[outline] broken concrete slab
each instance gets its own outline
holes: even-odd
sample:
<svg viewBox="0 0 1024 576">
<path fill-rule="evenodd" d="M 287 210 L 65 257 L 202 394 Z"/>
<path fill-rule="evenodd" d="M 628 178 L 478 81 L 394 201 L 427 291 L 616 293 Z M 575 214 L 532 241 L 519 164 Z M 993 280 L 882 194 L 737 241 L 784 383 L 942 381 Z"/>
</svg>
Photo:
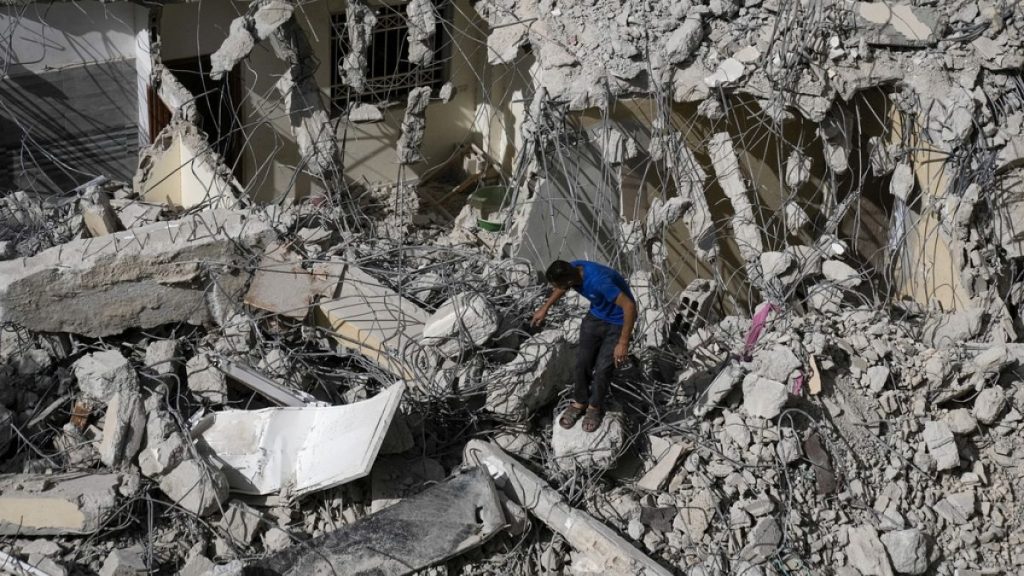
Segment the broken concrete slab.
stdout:
<svg viewBox="0 0 1024 576">
<path fill-rule="evenodd" d="M 772 517 L 764 517 L 759 520 L 748 535 L 746 543 L 740 552 L 740 559 L 753 564 L 760 564 L 765 562 L 770 558 L 776 555 L 779 546 L 782 540 L 782 533 L 776 520 Z"/>
<path fill-rule="evenodd" d="M 585 512 L 570 507 L 558 493 L 539 477 L 491 443 L 472 439 L 466 446 L 464 456 L 466 462 L 486 467 L 498 486 L 514 501 L 565 538 L 566 542 L 575 549 L 585 553 L 589 564 L 610 576 L 668 576 L 672 573 L 638 550 L 614 531 Z"/>
<path fill-rule="evenodd" d="M 938 314 L 928 319 L 922 329 L 922 341 L 927 345 L 937 348 L 946 348 L 974 340 L 981 330 L 984 311 L 979 309 L 970 309 L 968 310 L 946 314 Z"/>
<path fill-rule="evenodd" d="M 519 420 L 525 420 L 538 408 L 553 400 L 559 389 L 569 380 L 574 366 L 570 359 L 576 347 L 567 343 L 561 330 L 553 329 L 536 334 L 525 341 L 513 361 L 503 366 L 489 378 L 485 408 L 497 414 Z"/>
<path fill-rule="evenodd" d="M 115 510 L 118 503 L 118 489 L 122 477 L 118 474 L 88 473 L 83 472 L 52 475 L 0 475 L 0 534 L 9 535 L 36 536 L 75 534 L 90 534 L 100 529 Z"/>
<path fill-rule="evenodd" d="M 907 529 L 884 533 L 880 538 L 885 547 L 896 573 L 916 576 L 925 574 L 929 564 L 929 554 L 930 546 L 926 534 L 917 529 Z"/>
<path fill-rule="evenodd" d="M 188 389 L 197 400 L 207 402 L 214 405 L 223 405 L 227 400 L 228 389 L 225 375 L 215 364 L 212 358 L 206 353 L 200 352 L 188 360 L 186 364 L 187 382 Z"/>
<path fill-rule="evenodd" d="M 872 526 L 863 525 L 849 528 L 848 533 L 849 541 L 846 548 L 846 553 L 852 566 L 858 569 L 863 576 L 895 576 L 889 561 L 885 548 L 879 539 L 877 532 Z"/>
<path fill-rule="evenodd" d="M 396 504 L 300 546 L 293 546 L 245 568 L 243 574 L 268 574 L 291 575 L 330 574 L 354 576 L 371 573 L 383 576 L 398 576 L 412 573 L 480 546 L 504 528 L 506 524 L 504 513 L 493 482 L 485 469 L 476 468 L 427 489 Z"/>
<path fill-rule="evenodd" d="M 720 403 L 744 377 L 746 370 L 738 363 L 730 360 L 721 370 L 703 393 L 703 400 L 695 410 L 695 415 L 699 416 L 703 416 L 719 405 Z"/>
<path fill-rule="evenodd" d="M 925 423 L 923 439 L 927 446 L 930 453 L 935 460 L 938 471 L 955 468 L 960 465 L 960 458 L 954 435 L 946 423 L 938 421 L 930 421 Z"/>
<path fill-rule="evenodd" d="M 850 266 L 840 261 L 831 259 L 822 262 L 822 273 L 827 279 L 844 288 L 855 288 L 860 285 L 862 281 L 860 273 Z"/>
<path fill-rule="evenodd" d="M 650 436 L 650 454 L 655 463 L 636 484 L 638 488 L 651 491 L 658 491 L 670 477 L 679 459 L 692 450 L 692 444 L 680 441 L 674 441 Z"/>
<path fill-rule="evenodd" d="M 940 38 L 943 31 L 940 26 L 942 14 L 934 8 L 925 6 L 916 6 L 903 2 L 875 1 L 877 2 L 855 2 L 853 11 L 860 34 L 871 44 L 884 46 L 905 47 L 923 47 L 935 45 Z"/>
<path fill-rule="evenodd" d="M 423 310 L 407 299 L 390 289 L 362 270 L 354 266 L 347 266 L 344 270 L 341 282 L 334 296 L 319 304 L 316 309 L 317 323 L 332 331 L 332 335 L 341 346 L 362 354 L 386 371 L 398 378 L 417 384 L 414 358 L 418 355 L 419 338 L 428 316 Z"/>
<path fill-rule="evenodd" d="M 563 470 L 589 469 L 606 470 L 614 465 L 625 446 L 624 415 L 620 412 L 607 412 L 597 429 L 590 433 L 583 431 L 580 421 L 570 429 L 565 429 L 560 425 L 554 424 L 552 440 L 553 460 L 556 466 Z"/>
<path fill-rule="evenodd" d="M 730 134 L 724 132 L 713 134 L 708 144 L 708 150 L 718 181 L 733 207 L 732 225 L 734 236 L 743 260 L 748 263 L 759 262 L 759 257 L 763 250 L 761 231 L 755 219 L 753 205 L 750 200 Z"/>
<path fill-rule="evenodd" d="M 169 385 L 176 385 L 176 376 L 180 373 L 180 369 L 183 365 L 181 355 L 180 342 L 176 339 L 153 340 L 147 345 L 144 362 L 146 367 L 157 380 Z"/>
<path fill-rule="evenodd" d="M 114 233 L 121 229 L 119 219 L 111 204 L 110 199 L 106 192 L 98 187 L 88 188 L 79 203 L 83 219 L 83 224 L 91 237 L 98 237 Z"/>
<path fill-rule="evenodd" d="M 79 388 L 89 399 L 104 403 L 108 402 L 119 390 L 138 390 L 138 378 L 136 372 L 127 359 L 117 350 L 105 350 L 87 354 L 74 362 L 72 366 Z"/>
<path fill-rule="evenodd" d="M 754 372 L 746 376 L 743 381 L 743 409 L 748 415 L 766 419 L 772 419 L 779 415 L 788 399 L 789 395 L 785 384 L 765 378 Z"/>
<path fill-rule="evenodd" d="M 316 294 L 314 286 L 314 276 L 302 267 L 302 258 L 297 254 L 276 243 L 267 249 L 256 270 L 243 302 L 250 307 L 300 321 L 305 319 Z"/>
<path fill-rule="evenodd" d="M 132 328 L 152 328 L 163 324 L 185 322 L 198 325 L 210 322 L 212 318 L 206 304 L 206 284 L 211 280 L 207 270 L 224 265 L 244 270 L 245 249 L 261 248 L 274 234 L 270 214 L 218 210 L 198 213 L 178 220 L 146 226 L 97 238 L 77 240 L 44 251 L 30 258 L 0 262 L 0 321 L 14 322 L 35 331 L 68 332 L 92 337 L 107 336 Z M 239 292 L 247 279 L 245 274 L 222 274 L 217 277 L 218 288 L 228 293 Z"/>
<path fill-rule="evenodd" d="M 100 459 L 107 467 L 117 467 L 132 460 L 140 449 L 145 432 L 146 416 L 143 410 L 143 400 L 138 391 L 129 388 L 115 392 L 108 403 L 103 426 L 103 438 L 99 448 Z"/>
<path fill-rule="evenodd" d="M 462 292 L 457 294 L 443 304 L 432 314 L 423 327 L 422 336 L 422 345 L 435 347 L 444 356 L 453 357 L 484 343 L 493 335 L 498 328 L 499 317 L 491 304 L 483 295 L 473 292 Z"/>
<path fill-rule="evenodd" d="M 126 548 L 120 548 L 112 550 L 106 558 L 99 572 L 99 576 L 142 576 L 150 573 L 143 557 L 144 552 L 141 546 L 137 545 Z"/>
<path fill-rule="evenodd" d="M 1007 404 L 1007 400 L 1005 392 L 1000 386 L 992 386 L 981 391 L 975 399 L 973 414 L 976 419 L 983 424 L 991 425 L 999 418 Z"/>
<path fill-rule="evenodd" d="M 266 520 L 263 513 L 242 502 L 231 502 L 227 507 L 222 518 L 219 523 L 220 528 L 235 542 L 241 545 L 246 546 L 253 542 L 258 533 L 265 525 Z"/>
<path fill-rule="evenodd" d="M 195 459 L 186 459 L 176 466 L 159 481 L 159 488 L 178 505 L 188 511 L 201 516 L 207 516 L 221 509 L 221 505 L 227 501 L 229 488 L 225 475 L 205 462 Z"/>
<path fill-rule="evenodd" d="M 399 381 L 369 400 L 340 406 L 292 408 L 272 408 L 250 411 L 224 411 L 209 415 L 197 424 L 193 434 L 198 440 L 199 451 L 221 465 L 232 491 L 260 495 L 284 491 L 285 496 L 293 497 L 328 488 L 365 476 L 369 473 L 405 390 L 405 384 Z M 344 454 L 338 458 L 323 458 L 324 453 Z"/>
</svg>

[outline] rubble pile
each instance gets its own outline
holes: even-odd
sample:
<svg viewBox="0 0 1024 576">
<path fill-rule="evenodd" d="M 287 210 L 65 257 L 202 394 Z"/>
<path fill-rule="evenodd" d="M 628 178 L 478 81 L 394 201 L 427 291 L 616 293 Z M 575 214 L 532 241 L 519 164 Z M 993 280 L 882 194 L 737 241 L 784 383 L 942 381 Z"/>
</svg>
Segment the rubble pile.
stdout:
<svg viewBox="0 0 1024 576">
<path fill-rule="evenodd" d="M 155 57 L 153 91 L 174 119 L 141 157 L 132 184 L 99 178 L 56 198 L 0 190 L 0 533 L 7 537 L 0 570 L 20 574 L 456 574 L 759 575 L 793 574 L 989 576 L 1024 572 L 1024 342 L 1023 235 L 1016 229 L 1024 183 L 1024 13 L 1014 3 L 989 0 L 942 2 L 723 0 L 553 2 L 525 0 L 482 0 L 473 6 L 486 37 L 488 66 L 530 65 L 530 93 L 514 93 L 521 121 L 511 169 L 468 143 L 458 158 L 386 185 L 347 182 L 336 122 L 371 125 L 394 119 L 395 163 L 402 171 L 423 163 L 437 100 L 452 101 L 454 85 L 412 87 L 391 110 L 356 101 L 338 118 L 321 101 L 311 37 L 291 0 L 270 0 L 235 18 L 210 60 L 215 80 L 272 53 L 282 66 L 273 84 L 306 172 L 324 189 L 303 199 L 264 203 L 248 197 L 195 119 L 192 96 Z M 539 270 L 555 258 L 606 259 L 629 278 L 639 310 L 627 361 L 615 371 L 607 413 L 594 433 L 558 425 L 571 388 L 587 301 L 571 293 L 537 326 L 530 319 L 549 293 Z M 366 52 L 381 14 L 372 3 L 351 1 L 337 76 L 358 93 L 373 81 Z M 410 67 L 436 64 L 435 37 L 452 26 L 434 1 L 405 4 Z M 167 158 L 192 146 L 202 160 L 191 176 L 213 179 L 200 199 L 166 195 Z M 620 104 L 638 117 L 640 99 L 656 108 L 656 118 L 621 120 Z M 572 163 L 588 153 L 597 158 L 603 180 Z M 432 182 L 442 170 L 460 174 L 458 186 Z M 455 214 L 426 192 L 441 187 Z M 500 189 L 493 208 L 481 190 Z"/>
</svg>

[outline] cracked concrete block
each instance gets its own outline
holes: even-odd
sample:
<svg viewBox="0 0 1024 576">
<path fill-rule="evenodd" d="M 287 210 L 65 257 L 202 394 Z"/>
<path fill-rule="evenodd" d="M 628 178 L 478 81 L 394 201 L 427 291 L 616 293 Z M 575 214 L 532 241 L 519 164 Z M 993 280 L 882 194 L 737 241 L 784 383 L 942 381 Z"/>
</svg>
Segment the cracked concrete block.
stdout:
<svg viewBox="0 0 1024 576">
<path fill-rule="evenodd" d="M 121 483 L 121 474 L 85 473 L 69 473 L 53 475 L 0 475 L 0 535 L 39 536 L 92 533 L 100 529 L 114 511 L 118 503 L 118 487 Z"/>
<path fill-rule="evenodd" d="M 822 262 L 822 273 L 825 278 L 839 286 L 846 288 L 855 288 L 860 285 L 862 281 L 860 273 L 850 266 L 840 261 L 831 259 Z"/>
<path fill-rule="evenodd" d="M 866 38 L 869 44 L 898 47 L 922 47 L 936 45 L 944 29 L 940 27 L 942 15 L 936 8 L 924 6 L 914 6 L 906 2 L 872 1 L 874 2 L 855 2 L 854 13 L 859 34 Z"/>
<path fill-rule="evenodd" d="M 553 426 L 552 445 L 554 464 L 562 470 L 574 470 L 580 468 L 605 470 L 613 467 L 623 450 L 626 440 L 622 414 L 618 412 L 607 412 L 598 428 L 592 433 L 583 432 L 581 421 L 576 423 L 572 428 L 567 430 L 556 422 Z"/>
<path fill-rule="evenodd" d="M 576 348 L 565 341 L 561 329 L 544 330 L 523 343 L 515 359 L 502 367 L 491 377 L 487 389 L 485 408 L 491 412 L 519 420 L 528 418 L 533 411 L 553 400 L 558 390 L 570 380 L 574 365 L 571 358 Z"/>
<path fill-rule="evenodd" d="M 972 433 L 977 430 L 977 421 L 969 409 L 961 408 L 950 411 L 945 415 L 944 420 L 954 434 L 967 435 Z"/>
<path fill-rule="evenodd" d="M 100 460 L 108 467 L 117 467 L 132 460 L 138 452 L 143 440 L 146 428 L 146 416 L 143 410 L 143 400 L 138 391 L 133 389 L 124 389 L 116 392 L 108 403 L 103 426 L 103 437 L 99 447 Z"/>
<path fill-rule="evenodd" d="M 937 470 L 941 471 L 958 467 L 960 463 L 960 457 L 954 436 L 947 423 L 936 421 L 930 421 L 925 423 L 924 431 L 922 435 L 930 453 L 936 461 Z"/>
<path fill-rule="evenodd" d="M 189 390 L 196 399 L 218 405 L 226 403 L 228 391 L 226 375 L 218 367 L 214 365 L 210 357 L 204 353 L 198 353 L 186 363 L 187 383 Z"/>
<path fill-rule="evenodd" d="M 776 554 L 779 545 L 782 539 L 782 533 L 776 520 L 772 517 L 766 517 L 760 519 L 752 530 L 748 533 L 746 542 L 740 553 L 740 559 L 753 564 L 759 564 L 763 563 Z"/>
<path fill-rule="evenodd" d="M 788 398 L 788 392 L 785 385 L 779 382 L 765 378 L 755 373 L 750 373 L 743 379 L 743 409 L 748 415 L 766 419 L 771 419 L 779 415 Z"/>
<path fill-rule="evenodd" d="M 846 548 L 846 553 L 852 566 L 858 569 L 863 576 L 895 576 L 889 561 L 885 548 L 879 539 L 876 531 L 872 526 L 864 525 L 863 526 L 851 527 L 848 531 L 849 541 Z"/>
<path fill-rule="evenodd" d="M 95 238 L 76 240 L 41 252 L 29 258 L 0 262 L 0 322 L 14 322 L 34 331 L 75 333 L 91 337 L 110 336 L 131 328 L 149 329 L 164 324 L 183 322 L 198 325 L 212 321 L 206 303 L 207 269 L 227 264 L 244 270 L 246 248 L 262 247 L 274 233 L 270 217 L 238 211 L 218 210 L 197 213 L 175 221 L 163 222 Z M 219 287 L 229 293 L 238 292 L 247 280 L 244 274 L 218 276 Z"/>
<path fill-rule="evenodd" d="M 887 551 L 893 567 L 898 574 L 904 574 L 914 576 L 925 574 L 929 564 L 929 542 L 926 534 L 917 529 L 907 529 L 889 532 L 882 535 L 880 539 Z"/>
<path fill-rule="evenodd" d="M 99 572 L 99 576 L 140 576 L 150 574 L 144 559 L 144 551 L 141 546 L 136 545 L 128 548 L 113 549 L 106 558 Z"/>
<path fill-rule="evenodd" d="M 127 359 L 117 350 L 106 350 L 88 354 L 76 361 L 72 366 L 80 389 L 88 398 L 100 402 L 108 402 L 119 390 L 138 390 L 138 380 L 136 372 Z"/>
<path fill-rule="evenodd" d="M 188 511 L 201 516 L 206 516 L 220 509 L 221 505 L 227 500 L 229 487 L 226 479 L 223 473 L 198 460 L 190 459 L 182 462 L 159 481 L 159 488 L 178 505 Z"/>
<path fill-rule="evenodd" d="M 435 347 L 443 356 L 452 357 L 485 343 L 498 329 L 499 317 L 493 306 L 483 295 L 473 292 L 462 292 L 454 296 L 439 307 L 423 326 L 422 337 L 422 345 Z"/>
<path fill-rule="evenodd" d="M 983 424 L 990 425 L 994 423 L 1002 413 L 1006 405 L 1007 401 L 1005 391 L 1000 386 L 993 386 L 981 391 L 976 398 L 973 413 L 976 419 Z"/>
</svg>

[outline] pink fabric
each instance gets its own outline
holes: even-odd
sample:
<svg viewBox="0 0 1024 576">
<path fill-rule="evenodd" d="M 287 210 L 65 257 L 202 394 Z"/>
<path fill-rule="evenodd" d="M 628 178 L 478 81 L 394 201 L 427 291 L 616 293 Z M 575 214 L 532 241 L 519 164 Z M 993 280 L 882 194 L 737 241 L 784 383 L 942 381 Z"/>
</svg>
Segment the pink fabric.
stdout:
<svg viewBox="0 0 1024 576">
<path fill-rule="evenodd" d="M 752 326 L 745 340 L 744 353 L 744 357 L 749 357 L 761 335 L 768 316 L 772 312 L 778 309 L 773 303 L 767 302 L 757 311 L 752 320 Z"/>
<path fill-rule="evenodd" d="M 794 395 L 800 395 L 801 393 L 804 381 L 804 375 L 803 371 L 799 371 L 795 379 L 793 386 L 793 391 L 792 391 Z"/>
</svg>

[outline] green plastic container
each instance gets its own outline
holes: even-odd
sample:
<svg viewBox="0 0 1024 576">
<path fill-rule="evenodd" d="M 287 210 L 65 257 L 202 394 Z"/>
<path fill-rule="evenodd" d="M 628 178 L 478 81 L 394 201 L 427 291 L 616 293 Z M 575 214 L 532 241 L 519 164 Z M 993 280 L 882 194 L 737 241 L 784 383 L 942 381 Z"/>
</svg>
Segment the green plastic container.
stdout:
<svg viewBox="0 0 1024 576">
<path fill-rule="evenodd" d="M 502 230 L 503 223 L 491 220 L 488 218 L 491 214 L 500 210 L 507 194 L 507 188 L 503 186 L 485 186 L 479 188 L 468 197 L 467 202 L 471 206 L 479 211 L 480 216 L 477 220 L 478 227 L 485 231 L 496 232 Z"/>
</svg>

